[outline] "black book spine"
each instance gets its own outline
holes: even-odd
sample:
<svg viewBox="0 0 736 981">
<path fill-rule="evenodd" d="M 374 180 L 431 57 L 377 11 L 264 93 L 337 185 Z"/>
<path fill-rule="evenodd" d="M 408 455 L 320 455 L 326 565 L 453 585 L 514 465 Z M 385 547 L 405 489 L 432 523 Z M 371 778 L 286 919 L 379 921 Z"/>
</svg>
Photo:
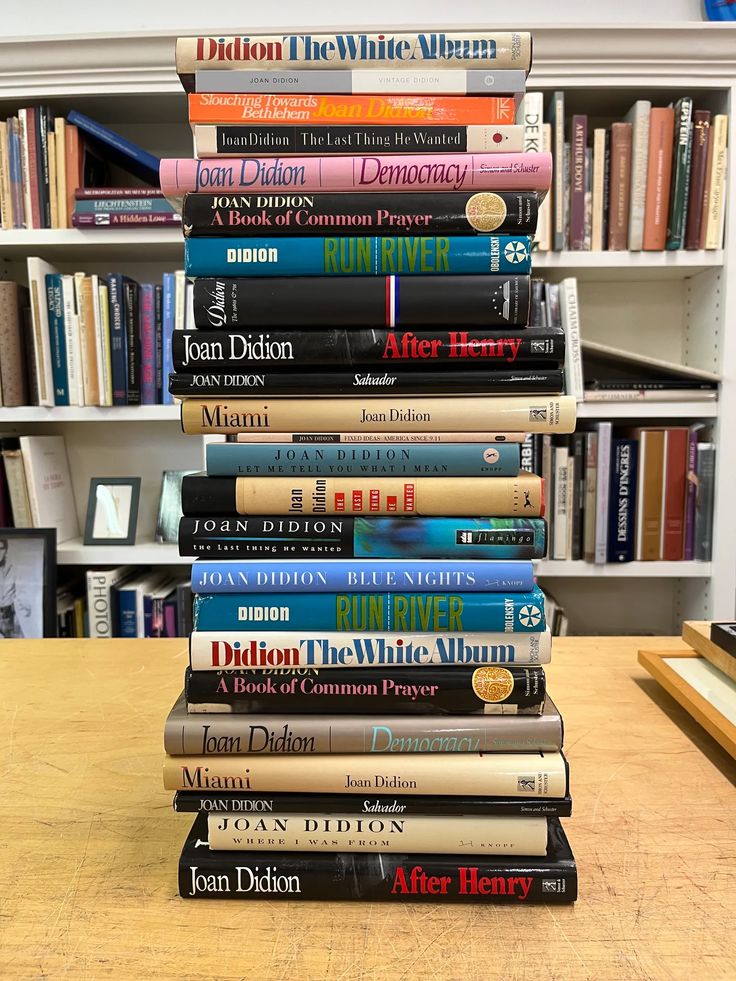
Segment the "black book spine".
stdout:
<svg viewBox="0 0 736 981">
<path fill-rule="evenodd" d="M 127 405 L 140 405 L 140 371 L 139 288 L 137 283 L 127 279 L 123 284 L 124 298 L 125 324 L 127 343 Z"/>
<path fill-rule="evenodd" d="M 579 560 L 583 558 L 582 550 L 583 518 L 585 491 L 585 463 L 586 453 L 584 433 L 576 433 L 572 437 L 573 469 L 573 482 L 572 487 L 568 489 L 569 499 L 571 503 L 571 509 L 568 520 L 572 521 L 571 550 L 571 560 Z"/>
<path fill-rule="evenodd" d="M 205 474 L 185 474 L 182 480 L 181 499 L 183 514 L 195 516 L 236 514 L 235 478 L 227 477 L 209 477 Z"/>
<path fill-rule="evenodd" d="M 339 329 L 310 331 L 282 330 L 245 332 L 235 331 L 174 331 L 172 338 L 173 365 L 176 372 L 252 370 L 263 367 L 296 368 L 308 365 L 373 365 L 377 364 L 431 368 L 438 364 L 455 368 L 509 369 L 518 365 L 555 368 L 564 363 L 565 335 L 561 329 L 477 330 L 407 330 L 387 328 L 349 330 Z"/>
<path fill-rule="evenodd" d="M 452 394 L 478 395 L 501 394 L 516 395 L 536 393 L 561 393 L 563 386 L 563 373 L 558 370 L 544 371 L 528 367 L 519 371 L 477 371 L 469 369 L 442 372 L 415 370 L 394 371 L 362 369 L 354 371 L 308 372 L 248 371 L 193 373 L 174 373 L 169 376 L 169 392 L 177 397 L 235 397 L 256 394 L 266 396 L 290 395 L 324 396 L 355 395 L 383 395 L 388 392 L 398 396 L 422 396 Z"/>
<path fill-rule="evenodd" d="M 36 109 L 35 118 L 38 151 L 37 160 L 37 173 L 41 226 L 48 229 L 52 228 L 51 213 L 50 190 L 49 149 L 48 143 L 49 113 L 47 108 L 41 106 Z"/>
<path fill-rule="evenodd" d="M 559 823 L 553 818 L 549 825 L 548 855 L 542 858 L 399 854 L 236 851 L 211 851 L 207 843 L 207 817 L 202 813 L 196 818 L 181 855 L 179 867 L 179 891 L 182 898 L 255 899 L 273 898 L 413 902 L 472 902 L 513 904 L 526 903 L 562 904 L 574 902 L 577 897 L 577 875 L 574 860 Z"/>
<path fill-rule="evenodd" d="M 164 392 L 163 351 L 163 287 L 159 284 L 154 286 L 154 319 L 155 341 L 155 395 L 157 404 L 162 404 Z"/>
<path fill-rule="evenodd" d="M 533 234 L 536 229 L 540 195 L 536 192 L 447 192 L 374 194 L 370 193 L 318 193 L 295 195 L 244 194 L 232 195 L 197 193 L 186 194 L 183 204 L 182 219 L 185 236 L 246 236 L 252 234 L 317 236 L 338 230 L 360 230 L 401 234 L 413 228 L 427 235 L 443 234 L 462 235 L 497 233 Z"/>
<path fill-rule="evenodd" d="M 212 278 L 199 277 L 194 280 L 194 318 L 196 327 L 205 330 L 262 327 L 294 327 L 429 326 L 527 326 L 529 310 L 530 276 L 459 275 L 455 276 L 331 277 L 324 279 L 317 277 Z"/>
<path fill-rule="evenodd" d="M 571 798 L 521 798 L 434 796 L 408 795 L 387 796 L 375 795 L 365 797 L 355 794 L 255 793 L 247 795 L 236 791 L 218 792 L 176 791 L 173 804 L 175 811 L 188 813 L 211 812 L 236 813 L 321 813 L 409 815 L 435 815 L 502 816 L 507 815 L 561 817 L 571 816 L 572 808 Z"/>
<path fill-rule="evenodd" d="M 281 676 L 249 671 L 229 672 L 185 670 L 185 694 L 188 705 L 221 705 L 232 713 L 290 714 L 419 715 L 462 715 L 485 714 L 490 708 L 496 714 L 505 714 L 501 707 L 513 706 L 513 714 L 540 715 L 547 689 L 543 667 L 505 666 L 487 673 L 461 665 L 448 672 L 444 667 L 425 667 L 337 668 L 320 674 L 317 668 L 305 674 L 287 674 L 285 686 L 280 684 Z"/>
<path fill-rule="evenodd" d="M 479 152 L 485 147 L 485 139 L 479 140 L 475 136 L 479 129 L 492 129 L 488 127 L 457 125 L 443 125 L 419 126 L 355 125 L 319 126 L 310 124 L 305 126 L 291 125 L 208 125 L 195 127 L 195 136 L 198 140 L 198 149 L 203 156 L 218 155 L 281 155 L 285 154 L 320 155 L 363 154 L 367 152 L 379 152 L 383 154 Z M 213 129 L 215 153 L 212 153 L 211 133 Z"/>
</svg>

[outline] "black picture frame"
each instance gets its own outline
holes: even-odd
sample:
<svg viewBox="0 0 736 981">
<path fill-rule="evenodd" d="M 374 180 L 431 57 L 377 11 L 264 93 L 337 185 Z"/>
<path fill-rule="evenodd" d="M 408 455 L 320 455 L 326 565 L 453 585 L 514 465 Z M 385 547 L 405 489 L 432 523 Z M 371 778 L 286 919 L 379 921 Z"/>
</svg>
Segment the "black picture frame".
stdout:
<svg viewBox="0 0 736 981">
<path fill-rule="evenodd" d="M 90 484 L 84 534 L 84 545 L 131 545 L 135 544 L 141 481 L 141 477 L 95 477 L 90 480 Z M 94 531 L 98 506 L 98 489 L 105 486 L 113 487 L 130 486 L 131 492 L 127 520 L 127 527 L 125 535 L 109 537 L 96 537 Z"/>
<path fill-rule="evenodd" d="M 0 639 L 22 638 L 57 637 L 56 599 L 57 575 L 56 528 L 0 528 Z M 41 600 L 39 604 L 37 580 L 29 581 L 28 574 L 23 568 L 22 555 L 17 546 L 24 541 L 41 542 L 42 578 Z M 8 562 L 16 570 L 11 583 L 8 578 Z M 21 588 L 21 597 L 17 595 L 19 584 Z"/>
</svg>

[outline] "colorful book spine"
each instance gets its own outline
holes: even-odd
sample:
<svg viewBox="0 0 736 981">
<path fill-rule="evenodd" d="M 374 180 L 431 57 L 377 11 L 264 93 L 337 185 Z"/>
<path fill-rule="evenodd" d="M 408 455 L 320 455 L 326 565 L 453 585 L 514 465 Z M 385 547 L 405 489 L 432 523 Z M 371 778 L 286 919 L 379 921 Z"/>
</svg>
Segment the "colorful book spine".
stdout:
<svg viewBox="0 0 736 981">
<path fill-rule="evenodd" d="M 233 157 L 244 154 L 276 157 L 293 154 L 305 157 L 353 154 L 357 155 L 378 150 L 383 154 L 432 153 L 505 153 L 520 152 L 523 148 L 523 128 L 515 125 L 404 125 L 397 126 L 375 125 L 285 126 L 279 125 L 194 125 L 196 157 L 200 158 Z"/>
<path fill-rule="evenodd" d="M 704 210 L 701 225 L 701 248 L 710 249 L 722 249 L 725 217 L 725 203 L 727 164 L 727 145 L 729 116 L 719 114 L 714 116 L 710 135 L 712 148 L 709 154 L 710 167 L 707 177 L 707 196 L 704 200 Z"/>
<path fill-rule="evenodd" d="M 363 237 L 203 238 L 185 239 L 185 274 L 192 276 L 286 276 L 435 275 L 529 273 L 531 268 L 531 239 L 527 236 L 482 236 L 466 237 L 444 236 L 398 236 L 382 237 L 367 236 Z"/>
<path fill-rule="evenodd" d="M 200 560 L 192 565 L 192 593 L 270 593 L 276 589 L 285 593 L 308 591 L 319 593 L 404 591 L 431 592 L 439 588 L 473 592 L 530 592 L 534 587 L 533 567 L 530 562 L 520 561 L 490 562 L 484 561 L 465 561 L 381 560 L 363 559 L 358 562 L 333 560 L 312 561 L 300 560 L 272 560 L 266 569 L 261 561 L 208 562 Z"/>
<path fill-rule="evenodd" d="M 72 226 L 80 228 L 119 226 L 153 226 L 178 227 L 182 224 L 180 215 L 175 213 L 156 213 L 149 211 L 119 212 L 118 211 L 106 212 L 99 211 L 95 213 L 74 213 L 71 220 Z"/>
<path fill-rule="evenodd" d="M 196 486 L 201 500 L 209 498 L 208 514 L 290 515 L 295 514 L 417 515 L 454 517 L 489 514 L 501 517 L 542 517 L 545 507 L 543 480 L 536 475 L 520 473 L 514 477 L 500 477 L 490 480 L 486 477 L 305 477 L 226 477 L 190 476 L 187 484 Z M 197 481 L 214 482 L 211 490 Z"/>
<path fill-rule="evenodd" d="M 123 302 L 123 283 L 124 277 L 118 273 L 112 273 L 107 276 L 111 344 L 111 360 L 113 395 L 113 405 L 127 405 L 127 335 Z"/>
<path fill-rule="evenodd" d="M 697 453 L 699 425 L 690 426 L 688 438 L 688 458 L 686 482 L 685 529 L 685 537 L 683 555 L 684 561 L 692 561 L 694 557 L 694 538 L 697 490 Z"/>
<path fill-rule="evenodd" d="M 327 279 L 312 277 L 224 279 L 197 277 L 193 283 L 194 325 L 203 330 L 258 327 L 356 327 L 360 326 L 411 327 L 447 326 L 446 297 L 453 296 L 453 326 L 527 326 L 530 301 L 530 276 L 443 276 L 331 277 Z"/>
<path fill-rule="evenodd" d="M 217 432 L 227 434 L 252 431 L 289 431 L 296 425 L 306 430 L 329 431 L 338 418 L 344 431 L 462 431 L 571 432 L 575 429 L 576 403 L 572 396 L 520 397 L 486 399 L 474 397 L 406 399 L 395 398 L 295 399 L 282 398 L 267 404 L 257 399 L 231 399 L 226 402 L 210 399 L 186 399 L 182 404 L 182 429 L 187 433 Z M 483 509 L 474 513 L 488 513 Z"/>
<path fill-rule="evenodd" d="M 443 67 L 442 71 L 421 69 L 345 69 L 331 70 L 312 68 L 305 70 L 280 70 L 256 71 L 244 69 L 221 70 L 201 69 L 194 74 L 194 91 L 201 93 L 256 93 L 361 94 L 405 93 L 422 95 L 517 95 L 524 92 L 526 84 L 526 72 L 518 69 L 485 70 L 479 69 L 449 69 Z"/>
<path fill-rule="evenodd" d="M 571 127 L 570 235 L 570 249 L 575 250 L 583 250 L 586 244 L 585 240 L 586 214 L 586 153 L 588 137 L 588 120 L 586 115 L 573 115 Z"/>
<path fill-rule="evenodd" d="M 675 115 L 673 107 L 658 108 L 651 109 L 649 136 L 647 176 L 642 249 L 647 250 L 663 250 L 666 244 L 671 181 Z"/>
<path fill-rule="evenodd" d="M 611 482 L 609 502 L 609 522 L 607 546 L 607 561 L 611 563 L 629 562 L 635 559 L 635 527 L 636 515 L 635 510 L 637 483 L 637 464 L 638 444 L 635 439 L 616 438 L 612 440 L 611 455 Z"/>
<path fill-rule="evenodd" d="M 139 299 L 140 347 L 141 352 L 140 373 L 141 382 L 140 397 L 141 404 L 148 405 L 156 404 L 155 377 L 156 373 L 155 358 L 155 327 L 154 304 L 154 287 L 150 284 L 141 284 L 139 291 Z"/>
<path fill-rule="evenodd" d="M 74 207 L 74 214 L 79 215 L 85 214 L 108 213 L 135 213 L 170 214 L 174 213 L 173 205 L 162 196 L 138 197 L 95 197 L 76 199 Z"/>
<path fill-rule="evenodd" d="M 182 218 L 185 236 L 287 235 L 292 234 L 319 236 L 327 230 L 373 230 L 389 232 L 419 231 L 423 234 L 533 233 L 536 227 L 540 195 L 536 192 L 438 192 L 430 194 L 404 193 L 347 193 L 318 193 L 307 195 L 223 195 L 214 193 L 186 194 L 183 201 Z"/>
<path fill-rule="evenodd" d="M 176 332 L 175 327 L 175 275 L 171 273 L 164 273 L 162 279 L 163 290 L 162 309 L 162 325 L 163 391 L 162 400 L 164 404 L 174 404 L 174 398 L 169 391 L 168 378 L 175 369 L 174 352 L 174 341 L 181 333 L 182 337 L 185 332 Z"/>
<path fill-rule="evenodd" d="M 516 103 L 514 97 L 488 96 L 484 98 L 426 95 L 354 96 L 310 94 L 269 95 L 242 91 L 238 93 L 191 93 L 188 97 L 189 120 L 190 124 L 235 124 L 270 125 L 295 124 L 310 129 L 320 124 L 351 126 L 361 123 L 388 126 L 399 124 L 446 125 L 511 125 L 515 123 Z"/>
<path fill-rule="evenodd" d="M 163 159 L 160 168 L 161 188 L 169 198 L 195 191 L 269 191 L 273 190 L 332 191 L 399 189 L 461 191 L 471 187 L 477 190 L 547 191 L 550 185 L 552 170 L 552 157 L 547 153 L 519 154 L 422 154 L 402 156 L 351 156 L 323 158 L 307 157 L 271 158 L 245 157 L 223 161 L 180 159 Z"/>
<path fill-rule="evenodd" d="M 413 517 L 409 519 L 341 516 L 328 519 L 301 517 L 259 517 L 237 518 L 204 516 L 200 517 L 183 516 L 179 528 L 179 550 L 181 555 L 236 558 L 268 554 L 269 558 L 289 555 L 368 558 L 476 558 L 514 560 L 542 558 L 546 552 L 546 525 L 542 518 L 477 518 Z M 189 514 L 198 512 L 201 502 L 196 498 L 192 501 L 188 486 L 184 493 L 184 508 Z"/>
<path fill-rule="evenodd" d="M 70 404 L 67 368 L 66 336 L 65 331 L 63 298 L 62 293 L 62 278 L 60 274 L 46 274 L 45 280 L 48 314 L 49 334 L 54 391 L 54 405 L 65 406 Z"/>
<path fill-rule="evenodd" d="M 166 756 L 164 764 L 164 790 L 221 790 L 267 792 L 271 791 L 343 793 L 365 795 L 367 791 L 401 790 L 409 794 L 485 795 L 556 797 L 564 796 L 568 790 L 567 764 L 561 753 L 455 753 L 440 757 L 435 754 L 393 753 L 384 773 L 376 773 L 376 762 L 370 754 L 322 754 L 303 758 L 295 768 L 292 756 L 273 754 L 245 758 L 237 756 Z"/>
<path fill-rule="evenodd" d="M 693 141 L 693 102 L 691 97 L 681 97 L 675 106 L 674 139 L 672 169 L 672 182 L 666 245 L 667 250 L 683 249 L 685 238 Z"/>
<path fill-rule="evenodd" d="M 339 473 L 348 476 L 366 474 L 418 474 L 464 476 L 515 476 L 519 473 L 520 457 L 518 444 L 446 444 L 439 446 L 380 446 L 345 448 L 338 445 L 305 446 L 295 447 L 291 444 L 210 443 L 206 447 L 207 476 L 269 476 L 310 474 L 321 475 Z"/>
<path fill-rule="evenodd" d="M 529 592 L 446 592 L 426 593 L 408 592 L 288 594 L 245 594 L 222 593 L 197 595 L 194 600 L 193 613 L 194 628 L 199 631 L 249 629 L 262 629 L 266 626 L 296 625 L 309 630 L 346 631 L 442 631 L 456 630 L 505 632 L 510 633 L 537 632 L 545 629 L 544 598 L 537 586 Z"/>
<path fill-rule="evenodd" d="M 368 395 L 390 391 L 397 396 L 429 396 L 453 394 L 466 395 L 560 393 L 563 389 L 563 374 L 561 370 L 537 370 L 533 369 L 480 371 L 465 369 L 444 372 L 413 370 L 373 371 L 366 368 L 357 372 L 333 370 L 317 377 L 313 372 L 245 371 L 186 373 L 172 374 L 169 379 L 169 390 L 175 397 L 237 397 L 256 390 L 264 396 L 289 396 L 303 394 L 309 396 Z"/>
<path fill-rule="evenodd" d="M 518 432 L 393 432 L 376 433 L 334 432 L 305 432 L 259 433 L 245 432 L 234 435 L 233 442 L 250 442 L 333 443 L 359 444 L 384 443 L 472 443 L 483 442 L 504 443 L 508 442 L 521 444 L 525 443 L 526 435 Z M 521 469 L 530 469 L 523 465 Z"/>
<path fill-rule="evenodd" d="M 381 714 L 395 721 L 429 715 L 440 732 L 444 724 L 436 717 L 483 715 L 483 742 L 475 746 L 454 741 L 452 751 L 480 750 L 558 751 L 562 743 L 561 719 L 555 711 L 543 717 L 546 686 L 542 666 L 491 666 L 478 668 L 455 665 L 450 672 L 444 667 L 335 668 L 322 673 L 319 668 L 295 669 L 278 675 L 249 671 L 193 671 L 188 668 L 185 678 L 186 704 L 169 726 L 174 739 L 188 731 L 201 737 L 181 750 L 167 746 L 167 753 L 188 752 L 205 754 L 217 751 L 217 743 L 204 743 L 202 725 L 214 726 L 213 735 L 226 715 L 228 722 L 241 715 L 254 725 L 253 715 L 285 715 L 292 724 L 302 721 L 309 736 L 309 724 L 317 715 L 323 737 L 311 742 L 309 752 L 362 752 L 367 745 L 374 751 L 398 751 L 401 742 L 386 744 L 387 728 L 397 737 L 403 735 L 403 727 L 379 721 Z M 362 718 L 347 732 L 357 734 L 361 742 L 330 743 L 330 724 L 341 716 L 371 716 L 369 727 Z M 237 744 L 237 751 L 289 752 L 287 740 L 272 745 L 269 739 L 253 749 L 250 741 Z M 417 751 L 431 751 L 429 745 L 414 744 Z M 235 733 L 225 725 L 223 735 L 231 736 Z M 311 716 L 300 721 L 296 716 Z"/>
<path fill-rule="evenodd" d="M 685 539 L 685 517 L 689 430 L 684 427 L 670 427 L 665 430 L 663 492 L 660 551 L 662 559 L 668 561 L 678 561 L 683 558 Z"/>
<path fill-rule="evenodd" d="M 292 368 L 315 365 L 367 365 L 387 363 L 416 367 L 440 364 L 449 368 L 460 366 L 467 371 L 467 366 L 505 369 L 522 364 L 526 367 L 556 367 L 565 361 L 565 333 L 560 329 L 525 328 L 517 332 L 468 330 L 408 330 L 379 328 L 368 330 L 315 330 L 307 332 L 297 330 L 244 333 L 234 331 L 208 332 L 178 331 L 173 336 L 173 370 L 179 372 L 212 371 L 269 367 Z"/>
<path fill-rule="evenodd" d="M 122 278 L 123 314 L 126 339 L 126 358 L 127 362 L 126 383 L 126 397 L 128 405 L 140 405 L 141 356 L 139 324 L 139 283 L 125 277 Z"/>
</svg>

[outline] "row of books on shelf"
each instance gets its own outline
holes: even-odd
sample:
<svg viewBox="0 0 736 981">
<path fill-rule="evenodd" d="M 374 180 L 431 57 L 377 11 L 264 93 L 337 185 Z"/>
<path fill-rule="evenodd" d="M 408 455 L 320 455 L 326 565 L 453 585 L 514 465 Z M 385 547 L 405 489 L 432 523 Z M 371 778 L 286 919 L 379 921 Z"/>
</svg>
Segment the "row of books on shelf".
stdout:
<svg viewBox="0 0 736 981">
<path fill-rule="evenodd" d="M 189 574 L 147 570 L 126 566 L 90 570 L 83 575 L 75 575 L 56 588 L 57 632 L 58 637 L 138 638 L 186 637 L 192 630 L 192 596 Z"/>
<path fill-rule="evenodd" d="M 73 227 L 102 227 L 121 224 L 179 224 L 179 217 L 158 191 L 158 159 L 119 134 L 74 110 L 66 116 L 56 116 L 48 106 L 33 106 L 19 109 L 17 115 L 0 121 L 0 229 L 61 229 Z M 130 175 L 146 182 L 148 186 L 130 189 L 110 186 L 122 173 L 127 181 Z"/>
<path fill-rule="evenodd" d="M 542 225 L 538 243 L 540 250 L 632 250 L 720 249 L 724 239 L 728 116 L 695 107 L 693 98 L 685 95 L 669 106 L 653 106 L 651 100 L 637 100 L 623 120 L 608 127 L 592 125 L 588 114 L 565 115 L 565 92 L 557 91 L 551 94 L 542 131 L 542 145 L 553 152 L 554 176 L 551 194 L 551 221 Z M 528 106 L 532 93 L 526 96 L 527 112 L 533 118 L 541 118 L 542 94 L 534 94 L 537 101 L 533 110 Z"/>
<path fill-rule="evenodd" d="M 172 404 L 174 400 L 168 391 L 173 331 L 191 327 L 191 284 L 187 284 L 183 272 L 164 273 L 162 284 L 140 283 L 118 271 L 105 275 L 63 274 L 39 257 L 27 259 L 29 290 L 11 281 L 0 281 L 0 404 L 7 406 L 104 406 Z"/>
<path fill-rule="evenodd" d="M 709 429 L 703 425 L 663 427 L 615 428 L 610 422 L 600 422 L 593 430 L 562 436 L 531 435 L 522 446 L 522 467 L 544 477 L 549 505 L 549 531 L 548 558 L 558 560 L 582 560 L 593 563 L 618 563 L 636 561 L 711 561 L 715 464 L 715 449 Z"/>
</svg>

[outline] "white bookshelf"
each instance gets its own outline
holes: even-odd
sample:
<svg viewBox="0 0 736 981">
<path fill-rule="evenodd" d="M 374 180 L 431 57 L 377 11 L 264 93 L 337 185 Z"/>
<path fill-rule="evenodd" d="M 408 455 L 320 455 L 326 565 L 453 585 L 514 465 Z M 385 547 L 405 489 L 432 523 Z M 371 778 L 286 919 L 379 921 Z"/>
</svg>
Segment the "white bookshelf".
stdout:
<svg viewBox="0 0 736 981">
<path fill-rule="evenodd" d="M 631 424 L 673 420 L 712 423 L 718 447 L 713 562 L 650 562 L 614 566 L 544 560 L 536 565 L 541 581 L 567 609 L 574 633 L 677 633 L 682 617 L 734 619 L 736 590 L 736 508 L 732 507 L 736 477 L 728 438 L 736 429 L 736 284 L 728 282 L 736 277 L 736 166 L 730 167 L 725 245 L 723 251 L 656 253 L 537 253 L 533 270 L 554 281 L 574 274 L 578 279 L 583 337 L 723 373 L 720 401 L 583 403 L 578 407 L 581 422 L 609 419 Z M 565 89 L 569 110 L 590 113 L 595 126 L 618 120 L 638 97 L 663 105 L 680 94 L 691 93 L 699 105 L 731 114 L 729 144 L 734 162 L 736 90 L 736 28 L 727 25 L 688 23 L 653 26 L 521 25 L 534 33 L 535 55 L 529 90 Z M 162 155 L 190 155 L 192 134 L 186 120 L 186 101 L 173 68 L 175 31 L 168 33 L 0 41 L 0 112 L 9 115 L 20 106 L 42 100 L 61 112 L 76 107 Z M 63 432 L 67 441 L 78 509 L 83 520 L 90 476 L 141 475 L 143 481 L 136 547 L 91 548 L 72 541 L 58 547 L 61 565 L 132 563 L 144 565 L 185 564 L 174 548 L 153 542 L 161 470 L 201 468 L 204 440 L 181 435 L 176 406 L 133 408 L 0 409 L 0 432 Z M 117 269 L 156 283 L 163 271 L 182 266 L 181 229 L 0 232 L 0 275 L 23 276 L 26 255 L 38 254 L 65 271 L 85 270 L 102 273 Z M 447 22 L 445 29 L 488 26 Z"/>
</svg>

